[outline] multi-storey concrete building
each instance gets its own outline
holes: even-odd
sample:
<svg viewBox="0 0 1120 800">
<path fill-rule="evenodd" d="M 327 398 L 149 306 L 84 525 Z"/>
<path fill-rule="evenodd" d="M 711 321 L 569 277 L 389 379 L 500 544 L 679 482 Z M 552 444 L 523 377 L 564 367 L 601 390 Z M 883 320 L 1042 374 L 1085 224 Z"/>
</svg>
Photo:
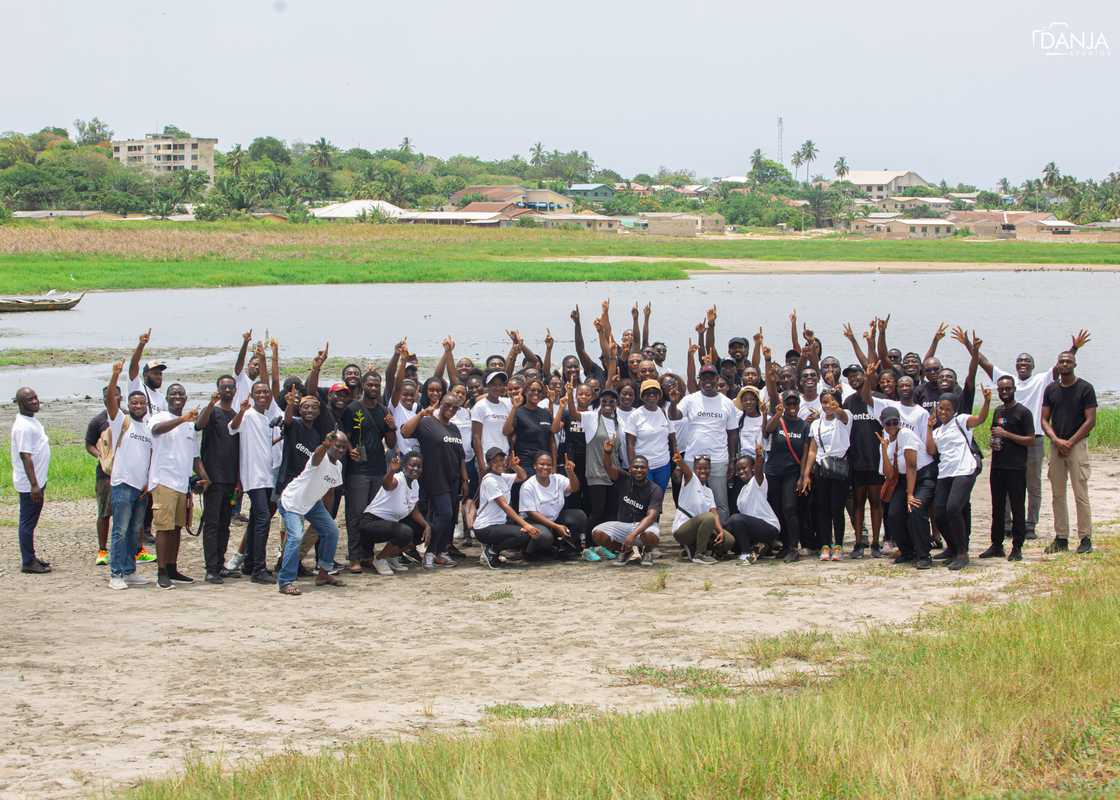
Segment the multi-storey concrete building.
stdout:
<svg viewBox="0 0 1120 800">
<path fill-rule="evenodd" d="M 113 157 L 125 165 L 145 167 L 161 173 L 183 170 L 196 170 L 206 173 L 210 182 L 214 180 L 214 151 L 217 138 L 181 138 L 160 134 L 147 134 L 144 139 L 113 140 L 112 145 Z"/>
</svg>

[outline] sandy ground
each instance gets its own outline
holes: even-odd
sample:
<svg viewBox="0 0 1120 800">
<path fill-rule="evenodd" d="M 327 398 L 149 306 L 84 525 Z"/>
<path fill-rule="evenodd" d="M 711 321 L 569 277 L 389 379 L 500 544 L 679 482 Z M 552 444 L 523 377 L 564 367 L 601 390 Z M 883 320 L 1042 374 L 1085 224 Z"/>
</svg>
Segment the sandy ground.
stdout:
<svg viewBox="0 0 1120 800">
<path fill-rule="evenodd" d="M 624 262 L 706 264 L 722 274 L 861 273 L 968 272 L 1028 271 L 1072 271 L 1113 272 L 1120 271 L 1119 264 L 1066 264 L 1008 263 L 893 261 L 770 261 L 750 259 L 708 258 L 699 255 L 692 257 L 597 256 L 542 258 L 537 260 L 555 262 L 604 263 Z M 689 272 L 701 274 L 707 270 L 690 268 Z"/>
<path fill-rule="evenodd" d="M 218 588 L 202 584 L 161 592 L 153 586 L 116 593 L 106 588 L 106 568 L 94 566 L 93 502 L 49 505 L 39 529 L 39 550 L 55 567 L 47 577 L 19 573 L 14 507 L 2 507 L 0 557 L 0 688 L 6 701 L 6 722 L 0 730 L 0 798 L 78 796 L 179 770 L 188 755 L 237 759 L 288 749 L 317 750 L 368 736 L 409 737 L 428 730 L 461 731 L 482 726 L 485 706 L 497 703 L 582 703 L 606 710 L 639 711 L 681 702 L 667 690 L 627 683 L 617 672 L 633 665 L 717 667 L 749 683 L 767 677 L 732 655 L 745 639 L 796 630 L 857 631 L 869 626 L 904 625 L 922 612 L 954 602 L 989 602 L 1007 597 L 999 589 L 1043 558 L 1041 542 L 1028 542 L 1025 563 L 976 559 L 964 574 L 937 569 L 922 573 L 874 560 L 740 566 L 732 561 L 708 567 L 677 562 L 675 548 L 666 547 L 659 564 L 670 569 L 664 591 L 648 591 L 657 570 L 581 563 L 511 567 L 493 573 L 472 561 L 432 574 L 349 576 L 345 588 L 315 588 L 304 581 L 305 595 L 290 599 L 243 579 Z M 1100 522 L 1120 516 L 1120 499 L 1113 490 L 1120 475 L 1120 457 L 1094 455 L 1093 511 Z M 985 477 L 976 489 L 973 555 L 986 546 L 989 514 Z M 201 577 L 199 540 L 186 536 L 180 562 L 189 574 Z M 1050 534 L 1048 498 L 1040 527 L 1044 540 Z M 510 599 L 483 599 L 500 588 L 512 591 Z"/>
</svg>

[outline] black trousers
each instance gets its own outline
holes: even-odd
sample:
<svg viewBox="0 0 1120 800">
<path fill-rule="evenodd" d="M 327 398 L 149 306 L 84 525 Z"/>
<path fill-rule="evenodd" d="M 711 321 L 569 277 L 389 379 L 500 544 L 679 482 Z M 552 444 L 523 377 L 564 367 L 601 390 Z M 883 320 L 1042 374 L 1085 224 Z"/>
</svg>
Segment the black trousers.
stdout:
<svg viewBox="0 0 1120 800">
<path fill-rule="evenodd" d="M 203 506 L 201 522 L 202 545 L 206 572 L 216 574 L 223 568 L 230 534 L 230 525 L 233 507 L 231 501 L 236 484 L 210 483 L 203 492 Z"/>
<path fill-rule="evenodd" d="M 770 545 L 774 541 L 782 538 L 781 531 L 765 521 L 739 513 L 733 513 L 728 519 L 725 526 L 735 538 L 737 551 L 741 553 L 749 553 L 756 544 Z"/>
<path fill-rule="evenodd" d="M 1006 507 L 1010 504 L 1012 520 L 1012 546 L 1016 549 L 1021 548 L 1025 540 L 1027 476 L 1026 470 L 1010 469 L 992 469 L 990 473 L 990 485 L 992 501 L 992 516 L 991 539 L 993 545 L 1002 547 L 1005 536 L 1005 519 Z"/>
<path fill-rule="evenodd" d="M 930 555 L 930 512 L 936 489 L 936 465 L 929 465 L 918 473 L 915 488 L 915 497 L 922 504 L 916 509 L 908 509 L 905 475 L 901 475 L 894 493 L 884 508 L 884 516 L 887 530 L 892 533 L 892 539 L 904 556 L 920 559 L 927 559 Z"/>
<path fill-rule="evenodd" d="M 500 524 L 480 529 L 475 529 L 475 535 L 478 540 L 492 549 L 496 554 L 504 550 L 522 550 L 528 555 L 544 555 L 551 552 L 554 545 L 554 537 L 551 531 L 546 530 L 534 539 L 522 531 L 520 526 L 512 524 Z"/>
<path fill-rule="evenodd" d="M 975 483 L 975 474 L 938 479 L 934 499 L 934 513 L 939 529 L 955 555 L 967 555 L 969 544 L 969 527 L 966 519 L 970 512 L 970 496 Z"/>
<path fill-rule="evenodd" d="M 270 500 L 272 488 L 258 488 L 245 492 L 250 500 L 249 524 L 247 530 L 245 560 L 242 570 L 250 575 L 267 569 L 266 555 L 271 515 Z"/>
<path fill-rule="evenodd" d="M 359 552 L 360 560 L 367 560 L 372 558 L 375 544 L 382 543 L 390 543 L 402 549 L 407 549 L 412 545 L 414 534 L 419 531 L 419 526 L 409 518 L 403 519 L 399 522 L 381 519 L 371 514 L 363 512 L 359 518 L 358 531 L 360 535 Z"/>
<path fill-rule="evenodd" d="M 618 492 L 617 485 L 613 484 L 607 485 L 590 485 L 583 488 L 589 498 L 590 511 L 587 515 L 589 519 L 589 530 L 603 522 L 614 520 L 617 515 L 618 505 Z"/>
<path fill-rule="evenodd" d="M 768 501 L 781 523 L 782 539 L 786 550 L 797 549 L 799 541 L 804 541 L 807 547 L 815 538 L 811 533 L 802 530 L 803 522 L 808 519 L 808 497 L 797 494 L 796 487 L 800 477 L 799 472 L 782 476 L 767 476 L 768 487 L 767 496 Z"/>
<path fill-rule="evenodd" d="M 584 548 L 594 546 L 590 537 L 590 531 L 587 515 L 579 508 L 562 510 L 554 521 L 567 527 L 570 533 L 570 544 L 579 552 Z M 544 525 L 537 523 L 532 523 L 542 534 L 547 533 L 556 540 L 556 544 L 560 545 L 561 537 L 557 536 Z"/>
<path fill-rule="evenodd" d="M 584 455 L 573 458 L 576 476 L 580 485 L 580 490 L 567 496 L 565 502 L 565 509 L 579 509 L 586 515 L 590 516 L 591 512 L 590 498 L 587 492 L 586 471 L 586 452 Z"/>
<path fill-rule="evenodd" d="M 815 515 L 816 535 L 815 548 L 819 549 L 833 544 L 838 547 L 843 545 L 845 524 L 844 515 L 844 507 L 849 491 L 849 483 L 848 479 L 838 480 L 821 477 L 814 477 L 812 487 L 812 498 Z"/>
</svg>

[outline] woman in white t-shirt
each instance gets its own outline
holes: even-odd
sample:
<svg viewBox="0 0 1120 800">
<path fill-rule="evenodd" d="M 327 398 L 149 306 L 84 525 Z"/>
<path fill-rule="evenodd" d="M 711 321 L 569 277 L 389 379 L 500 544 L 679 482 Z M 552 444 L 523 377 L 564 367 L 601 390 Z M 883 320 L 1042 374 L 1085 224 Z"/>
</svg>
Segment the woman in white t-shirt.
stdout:
<svg viewBox="0 0 1120 800">
<path fill-rule="evenodd" d="M 480 562 L 491 569 L 498 569 L 501 564 L 499 558 L 502 550 L 511 549 L 524 550 L 542 535 L 539 530 L 518 514 L 511 504 L 511 492 L 514 482 L 523 482 L 528 478 L 516 454 L 510 455 L 508 473 L 506 452 L 493 446 L 485 454 L 487 471 L 480 481 L 479 492 L 479 507 L 476 515 L 474 533 L 483 546 Z"/>
<path fill-rule="evenodd" d="M 556 544 L 558 553 L 576 555 L 583 551 L 583 543 L 588 533 L 588 517 L 581 508 L 565 508 L 566 497 L 579 492 L 580 484 L 574 462 L 566 457 L 564 463 L 565 475 L 553 474 L 553 460 L 550 453 L 538 452 L 533 462 L 533 475 L 521 485 L 518 507 L 520 515 L 537 529 L 539 534 L 529 545 L 527 552 L 537 555 L 546 555 Z"/>
<path fill-rule="evenodd" d="M 816 525 L 816 543 L 820 550 L 820 560 L 840 561 L 842 552 L 845 524 L 844 508 L 849 492 L 849 473 L 846 456 L 850 443 L 851 417 L 840 405 L 840 389 L 827 389 L 819 395 L 822 415 L 813 420 L 810 426 L 808 458 L 813 462 L 812 495 Z"/>
<path fill-rule="evenodd" d="M 894 560 L 895 564 L 914 563 L 918 569 L 931 569 L 929 512 L 935 489 L 937 468 L 919 437 L 902 423 L 899 408 L 885 407 L 879 417 L 883 430 L 883 434 L 876 434 L 880 445 L 880 473 L 885 477 L 880 492 L 890 492 L 883 500 L 887 535 L 899 548 L 900 554 Z"/>
<path fill-rule="evenodd" d="M 734 486 L 738 486 L 738 492 L 733 501 L 736 510 L 727 521 L 727 527 L 734 536 L 739 555 L 740 563 L 750 563 L 756 560 L 759 549 L 772 548 L 775 542 L 781 543 L 782 536 L 779 519 L 768 501 L 768 487 L 764 469 L 764 451 L 762 442 L 756 442 L 753 451 L 741 451 L 734 464 Z"/>
<path fill-rule="evenodd" d="M 423 461 L 419 452 L 413 451 L 402 458 L 398 453 L 394 455 L 378 492 L 361 514 L 358 525 L 361 560 L 372 558 L 373 568 L 379 574 L 387 577 L 409 570 L 400 560 L 401 552 L 421 541 L 430 542 L 431 527 L 418 508 L 420 488 L 419 481 L 423 468 Z M 384 543 L 381 550 L 374 558 L 373 549 L 377 543 Z"/>
<path fill-rule="evenodd" d="M 970 497 L 980 465 L 972 450 L 972 429 L 986 421 L 989 411 L 991 390 L 985 386 L 982 390 L 984 399 L 979 413 L 972 415 L 956 413 L 958 398 L 954 395 L 942 395 L 929 421 L 926 436 L 926 448 L 929 456 L 939 456 L 938 478 L 933 507 L 939 529 L 945 538 L 953 557 L 949 564 L 950 569 L 959 570 L 968 564 L 968 539 L 965 515 L 970 509 Z"/>
<path fill-rule="evenodd" d="M 667 411 L 661 408 L 662 388 L 656 379 L 649 379 L 642 382 L 640 390 L 641 406 L 634 409 L 625 423 L 628 463 L 633 463 L 634 458 L 639 455 L 644 456 L 649 464 L 648 478 L 664 491 L 668 484 L 672 468 L 670 454 L 678 451 L 676 436 L 671 419 L 680 420 L 681 416 L 674 403 Z"/>
<path fill-rule="evenodd" d="M 733 402 L 739 413 L 738 423 L 739 445 L 739 452 L 754 453 L 756 443 L 764 442 L 763 426 L 765 422 L 766 407 L 759 389 L 751 384 L 741 388 Z"/>
<path fill-rule="evenodd" d="M 673 457 L 673 461 L 682 473 L 682 485 L 677 501 L 677 510 L 672 523 L 673 535 L 683 548 L 683 556 L 693 563 L 708 565 L 716 563 L 717 559 L 709 552 L 726 553 L 734 539 L 723 530 L 712 489 L 708 486 L 711 470 L 711 459 L 705 455 L 695 457 L 691 467 L 678 451 Z"/>
</svg>

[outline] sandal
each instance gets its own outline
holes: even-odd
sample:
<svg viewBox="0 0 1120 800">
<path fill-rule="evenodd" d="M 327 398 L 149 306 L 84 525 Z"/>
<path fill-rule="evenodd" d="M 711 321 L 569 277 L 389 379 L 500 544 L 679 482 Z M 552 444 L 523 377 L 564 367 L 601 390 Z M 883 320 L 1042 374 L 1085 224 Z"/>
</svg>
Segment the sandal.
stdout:
<svg viewBox="0 0 1120 800">
<path fill-rule="evenodd" d="M 289 583 L 290 584 L 285 584 L 279 587 L 279 593 L 284 595 L 297 596 L 302 594 L 301 590 L 293 584 Z"/>
<path fill-rule="evenodd" d="M 349 566 L 348 571 L 352 574 L 363 574 L 363 569 L 360 563 L 355 562 L 351 562 Z"/>
<path fill-rule="evenodd" d="M 344 582 L 328 574 L 326 575 L 316 577 L 315 582 L 315 586 L 322 586 L 326 585 L 333 586 L 345 586 Z"/>
</svg>

